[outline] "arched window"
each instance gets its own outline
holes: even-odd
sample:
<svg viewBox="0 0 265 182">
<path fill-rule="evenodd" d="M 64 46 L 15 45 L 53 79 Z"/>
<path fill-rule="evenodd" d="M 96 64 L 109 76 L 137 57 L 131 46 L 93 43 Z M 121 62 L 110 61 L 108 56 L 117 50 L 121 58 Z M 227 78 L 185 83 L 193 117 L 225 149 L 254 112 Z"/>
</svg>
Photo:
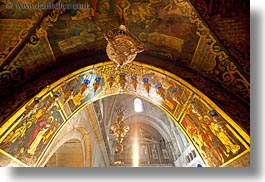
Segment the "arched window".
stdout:
<svg viewBox="0 0 265 182">
<path fill-rule="evenodd" d="M 137 112 L 143 112 L 143 104 L 141 99 L 137 98 L 135 98 L 134 101 L 134 111 Z"/>
</svg>

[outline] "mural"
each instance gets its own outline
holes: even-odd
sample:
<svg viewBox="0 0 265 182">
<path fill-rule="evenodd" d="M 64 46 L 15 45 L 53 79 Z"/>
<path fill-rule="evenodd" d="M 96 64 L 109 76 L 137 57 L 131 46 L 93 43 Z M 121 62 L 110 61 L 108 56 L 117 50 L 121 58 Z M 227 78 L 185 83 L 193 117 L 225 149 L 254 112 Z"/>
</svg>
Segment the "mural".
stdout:
<svg viewBox="0 0 265 182">
<path fill-rule="evenodd" d="M 27 105 L 23 113 L 14 123 L 18 124 L 15 127 L 11 125 L 12 129 L 1 143 L 0 145 L 1 149 L 3 148 L 10 155 L 15 158 L 30 166 L 35 164 L 38 158 L 51 138 L 58 129 L 63 122 L 63 118 L 60 112 L 60 109 L 57 103 L 60 93 L 58 92 L 52 93 L 54 94 L 48 93 L 42 98 L 36 97 L 31 104 Z"/>
<path fill-rule="evenodd" d="M 52 47 L 57 56 L 71 52 L 77 51 L 76 49 L 84 48 L 87 44 L 96 49 L 102 49 L 102 46 L 94 44 L 90 45 L 89 43 L 102 40 L 104 31 L 119 27 L 120 23 L 126 24 L 135 35 L 145 41 L 150 49 L 159 49 L 160 53 L 162 48 L 161 57 L 165 54 L 170 54 L 172 58 L 177 59 L 181 56 L 185 56 L 185 60 L 190 60 L 195 49 L 199 37 L 196 34 L 195 26 L 190 24 L 188 15 L 183 15 L 178 7 L 178 11 L 172 10 L 172 6 L 169 2 L 155 1 L 147 1 L 143 2 L 125 1 L 91 0 L 91 7 L 86 9 L 66 10 L 58 19 L 54 24 L 54 26 L 49 28 L 48 35 Z M 175 51 L 184 53 L 182 54 L 171 54 Z"/>
<path fill-rule="evenodd" d="M 200 0 L 191 0 L 191 2 L 196 8 L 198 12 L 202 16 L 213 31 L 220 39 L 223 44 L 227 49 L 238 64 L 242 66 L 244 71 L 244 75 L 247 75 L 249 78 L 250 66 L 250 45 L 249 41 L 250 37 L 250 1 L 246 0 L 212 0 L 208 1 Z"/>
<path fill-rule="evenodd" d="M 60 130 L 69 119 L 88 104 L 105 97 L 116 94 L 127 94 L 136 95 L 150 101 L 169 113 L 176 123 L 184 132 L 195 146 L 202 157 L 209 166 L 224 166 L 237 159 L 237 157 L 249 152 L 249 146 L 250 142 L 249 137 L 243 130 L 212 102 L 197 90 L 179 78 L 172 74 L 154 67 L 134 62 L 117 69 L 115 64 L 111 62 L 106 62 L 81 69 L 63 78 L 51 85 L 37 95 L 22 108 L 0 128 L 0 153 L 8 158 L 18 161 L 26 166 L 35 166 Z"/>
<path fill-rule="evenodd" d="M 209 166 L 219 166 L 223 165 L 231 159 L 241 153 L 245 153 L 243 152 L 246 151 L 246 147 L 239 141 L 229 128 L 228 123 L 214 110 L 210 110 L 197 98 L 195 97 L 189 100 L 189 105 L 185 114 L 181 122 L 182 125 L 185 129 L 189 136 L 204 158 L 206 162 Z"/>
<path fill-rule="evenodd" d="M 128 19 L 129 28 L 141 41 L 145 42 L 146 47 L 148 51 L 150 50 L 153 55 L 166 58 L 169 58 L 173 60 L 183 61 L 191 60 L 197 44 L 199 37 L 196 33 L 196 27 L 190 23 L 189 17 L 187 13 L 183 13 L 180 4 L 163 1 L 147 1 L 143 3 L 137 2 L 133 3 L 127 13 L 129 21 Z M 135 16 L 137 14 L 140 16 Z M 186 63 L 189 64 L 189 61 Z"/>
<path fill-rule="evenodd" d="M 27 12 L 22 10 L 10 8 L 10 9 L 2 8 L 2 6 L 4 6 L 9 2 L 4 3 L 4 1 L 2 5 L 1 3 L 0 16 L 0 32 L 2 36 L 1 35 L 0 42 L 0 65 L 8 64 L 9 62 L 10 61 L 6 62 L 9 56 L 13 53 L 15 49 L 21 45 L 23 41 L 25 41 L 28 36 L 29 36 L 29 32 L 34 29 L 33 27 L 35 26 L 43 15 L 43 11 L 39 10 L 35 11 L 36 10 L 30 10 L 30 8 Z"/>
<path fill-rule="evenodd" d="M 70 9 L 65 11 L 48 31 L 48 37 L 56 56 L 60 57 L 59 56 L 63 54 L 67 54 L 86 48 L 87 45 L 89 45 L 91 49 L 102 49 L 102 47 L 105 47 L 105 41 L 102 41 L 104 38 L 104 31 L 120 26 L 117 21 L 117 16 L 114 11 L 115 5 L 115 1 L 100 0 L 98 1 L 92 0 L 88 3 L 89 7 L 85 8 L 75 9 Z M 82 1 L 77 1 L 74 3 L 82 3 Z M 91 44 L 91 43 L 97 41 L 97 44 Z M 101 45 L 99 42 L 101 41 Z"/>
<path fill-rule="evenodd" d="M 0 26 L 1 39 L 0 48 L 0 99 L 5 106 L 1 107 L 0 124 L 8 118 L 25 102 L 23 98 L 30 98 L 49 83 L 60 77 L 84 66 L 90 65 L 96 62 L 92 56 L 101 56 L 101 62 L 106 60 L 105 53 L 106 41 L 103 37 L 104 31 L 119 27 L 123 22 L 134 35 L 145 43 L 146 49 L 143 53 L 143 58 L 151 56 L 152 58 L 137 60 L 149 64 L 158 65 L 180 75 L 185 79 L 202 90 L 249 131 L 249 104 L 250 88 L 247 63 L 248 53 L 246 41 L 248 34 L 246 30 L 247 22 L 240 18 L 244 15 L 245 19 L 249 18 L 246 13 L 247 1 L 209 1 L 198 3 L 191 2 L 197 6 L 195 10 L 189 0 L 146 0 L 142 1 L 136 0 L 89 0 L 88 6 L 77 9 L 54 9 L 46 13 L 39 9 L 25 12 L 17 9 L 5 9 L 6 1 L 1 5 Z M 200 8 L 207 10 L 204 18 L 214 17 L 213 22 L 217 21 L 219 29 L 218 30 L 213 26 L 209 27 L 216 32 L 211 32 L 206 23 L 197 12 Z M 238 106 L 245 110 L 244 115 L 237 111 Z M 68 1 L 68 3 L 82 3 L 82 0 Z M 163 91 L 158 84 L 159 93 L 163 95 Z M 159 59 L 159 63 L 154 63 L 153 58 Z M 220 36 L 224 41 L 220 42 L 216 35 Z M 145 82 L 147 91 L 149 82 Z M 50 73 L 54 74 L 49 76 L 43 73 Z M 88 59 L 81 61 L 84 57 Z M 241 51 L 240 55 L 237 50 Z M 25 88 L 21 87 L 26 84 Z M 228 52 L 225 48 L 229 48 Z M 39 78 L 41 76 L 46 78 Z"/>
</svg>

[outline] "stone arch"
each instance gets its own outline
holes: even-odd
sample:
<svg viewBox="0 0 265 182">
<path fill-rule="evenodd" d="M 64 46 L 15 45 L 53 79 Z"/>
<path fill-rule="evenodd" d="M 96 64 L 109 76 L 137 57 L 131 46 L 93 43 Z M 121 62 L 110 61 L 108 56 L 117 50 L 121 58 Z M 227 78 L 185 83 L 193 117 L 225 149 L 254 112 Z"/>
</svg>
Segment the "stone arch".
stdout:
<svg viewBox="0 0 265 182">
<path fill-rule="evenodd" d="M 153 116 L 149 116 L 142 114 L 141 113 L 141 117 L 144 119 L 141 121 L 139 122 L 141 122 L 151 126 L 153 128 L 167 141 L 170 141 L 169 136 L 170 138 L 170 133 L 164 128 L 167 128 L 163 125 L 160 126 L 159 124 L 163 123 L 161 121 L 158 123 L 159 122 L 154 122 L 155 118 L 151 117 Z M 129 123 L 132 123 L 134 119 L 137 116 L 130 116 L 128 117 L 127 117 L 125 121 Z"/>
<path fill-rule="evenodd" d="M 50 150 L 47 151 L 40 160 L 40 161 L 37 165 L 37 167 L 44 167 L 47 162 L 54 153 L 64 144 L 68 141 L 73 139 L 77 139 L 81 144 L 83 153 L 83 160 L 84 158 L 83 165 L 85 167 L 91 167 L 91 148 L 89 136 L 87 129 L 83 128 L 76 128 L 69 131 L 63 132 L 62 131 L 63 135 L 56 136 L 56 138 L 51 145 Z"/>
</svg>

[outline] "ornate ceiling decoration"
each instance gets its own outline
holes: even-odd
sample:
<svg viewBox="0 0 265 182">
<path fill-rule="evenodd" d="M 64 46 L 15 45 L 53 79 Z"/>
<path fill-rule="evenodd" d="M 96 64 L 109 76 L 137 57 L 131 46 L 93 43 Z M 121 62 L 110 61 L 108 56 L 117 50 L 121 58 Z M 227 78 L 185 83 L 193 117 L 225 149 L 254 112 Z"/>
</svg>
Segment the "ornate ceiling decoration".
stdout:
<svg viewBox="0 0 265 182">
<path fill-rule="evenodd" d="M 198 0 L 191 0 L 191 2 L 198 12 L 203 18 L 213 32 L 218 38 L 223 45 L 228 51 L 235 62 L 240 67 L 241 71 L 246 77 L 249 81 L 250 69 L 250 16 L 250 1 L 246 0 L 236 1 L 216 1 L 212 4 L 210 1 Z"/>
<path fill-rule="evenodd" d="M 105 31 L 104 35 L 106 40 L 108 41 L 106 49 L 107 54 L 111 61 L 115 62 L 118 66 L 122 66 L 127 64 L 133 61 L 137 55 L 137 53 L 143 52 L 144 48 L 144 44 L 141 42 L 130 33 L 124 25 L 120 25 L 119 28 L 113 28 L 115 29 Z"/>
<path fill-rule="evenodd" d="M 1 125 L 7 119 L 23 104 L 48 85 L 63 76 L 83 67 L 108 60 L 105 50 L 107 42 L 104 38 L 104 32 L 117 27 L 123 22 L 130 32 L 145 45 L 145 51 L 137 55 L 134 60 L 159 67 L 177 75 L 196 87 L 209 97 L 236 121 L 248 131 L 250 126 L 249 101 L 250 92 L 248 39 L 249 33 L 247 29 L 249 22 L 249 14 L 245 13 L 248 8 L 246 1 L 229 3 L 227 0 L 225 4 L 218 3 L 214 6 L 201 1 L 191 0 L 192 4 L 187 0 L 172 1 L 152 0 L 142 2 L 137 0 L 132 1 L 124 0 L 109 1 L 105 0 L 89 0 L 90 7 L 77 9 L 35 10 L 25 11 L 13 8 L 5 9 L 6 4 L 1 5 L 0 26 L 1 39 L 0 44 L 0 96 L 2 103 L 0 121 Z M 157 85 L 158 94 L 163 98 L 164 93 L 162 85 Z M 149 90 L 149 80 L 145 78 L 145 91 Z M 122 82 L 124 75 L 118 75 Z M 80 98 L 85 92 L 80 91 Z M 69 89 L 70 96 L 73 90 Z M 96 83 L 94 89 L 98 89 Z M 226 34 L 228 29 L 230 33 Z"/>
<path fill-rule="evenodd" d="M 32 99 L 15 113 L 12 117 L 5 121 L 4 125 L 0 129 L 0 154 L 4 156 L 9 156 L 9 160 L 14 160 L 25 166 L 35 165 L 55 137 L 70 119 L 87 105 L 101 99 L 112 95 L 121 94 L 128 94 L 137 96 L 143 98 L 159 107 L 167 113 L 173 119 L 175 123 L 190 140 L 201 154 L 209 166 L 225 166 L 239 157 L 248 153 L 250 149 L 250 141 L 249 136 L 238 123 L 239 121 L 233 121 L 227 114 L 208 98 L 194 87 L 178 77 L 161 69 L 135 62 L 125 65 L 121 69 L 116 69 L 116 65 L 112 62 L 105 62 L 78 70 L 62 78 L 40 92 Z M 119 110 L 117 126 L 112 127 L 113 134 L 117 134 L 116 136 L 121 144 L 129 129 L 123 121 L 123 114 Z M 122 149 L 120 144 L 118 151 Z"/>
</svg>

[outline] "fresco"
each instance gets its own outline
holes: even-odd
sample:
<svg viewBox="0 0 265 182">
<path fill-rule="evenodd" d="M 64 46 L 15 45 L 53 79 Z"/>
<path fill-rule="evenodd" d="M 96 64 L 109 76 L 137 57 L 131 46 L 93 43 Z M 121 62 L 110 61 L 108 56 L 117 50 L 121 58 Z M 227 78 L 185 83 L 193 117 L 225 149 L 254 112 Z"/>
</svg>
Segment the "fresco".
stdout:
<svg viewBox="0 0 265 182">
<path fill-rule="evenodd" d="M 102 89 L 101 85 L 102 83 L 101 78 L 102 77 L 92 70 L 87 73 L 81 75 L 72 79 L 64 85 L 63 85 L 62 89 L 64 94 L 63 103 L 67 104 L 71 111 L 72 112 L 76 111 L 79 107 L 80 106 L 90 101 L 94 98 L 96 93 L 100 92 Z"/>
<path fill-rule="evenodd" d="M 106 62 L 84 68 L 62 78 L 42 91 L 37 95 L 16 114 L 0 128 L 0 153 L 12 158 L 27 166 L 35 166 L 56 135 L 68 120 L 88 104 L 105 97 L 116 94 L 131 94 L 145 99 L 153 103 L 169 113 L 179 127 L 183 127 L 186 134 L 194 144 L 204 159 L 211 157 L 207 164 L 210 166 L 224 166 L 244 153 L 249 152 L 249 137 L 232 119 L 226 120 L 214 110 L 222 111 L 198 91 L 179 78 L 170 73 L 154 67 L 134 62 L 117 69 L 113 62 Z M 211 149 L 211 151 L 204 151 L 205 147 Z M 200 98 L 194 96 L 199 94 Z"/>
<path fill-rule="evenodd" d="M 1 72 L 0 75 L 0 87 L 3 91 L 2 90 L 2 94 L 8 94 L 13 89 L 9 89 L 7 88 L 14 87 L 20 85 L 24 82 L 26 78 L 31 78 L 31 79 L 37 76 L 38 77 L 39 72 L 43 71 L 44 70 L 51 65 L 47 64 L 47 59 L 51 60 L 51 61 L 55 62 L 55 58 L 54 56 L 48 40 L 44 37 L 42 37 L 39 42 L 37 47 L 30 44 L 25 45 L 21 51 L 17 56 L 13 58 L 12 63 L 8 64 L 10 65 L 5 66 L 5 71 Z M 24 65 L 25 67 L 26 68 L 21 69 L 20 65 Z"/>
<path fill-rule="evenodd" d="M 246 146 L 244 146 L 232 131 L 231 128 L 224 118 L 221 117 L 216 110 L 211 110 L 204 104 L 195 97 L 189 100 L 189 105 L 185 114 L 181 122 L 181 124 L 185 129 L 188 135 L 202 155 L 206 162 L 210 166 L 221 166 L 223 165 L 234 157 L 240 154 L 245 154 L 246 150 Z"/>
<path fill-rule="evenodd" d="M 145 43 L 148 51 L 156 56 L 164 57 L 169 58 L 173 60 L 186 61 L 191 60 L 197 44 L 199 37 L 196 33 L 196 26 L 190 23 L 188 14 L 184 12 L 183 8 L 176 3 L 173 3 L 165 1 L 146 1 L 143 3 L 138 2 L 133 3 L 130 9 L 128 9 L 128 19 L 129 29 L 136 34 L 139 39 Z M 188 65 L 191 62 L 187 62 Z M 137 14 L 138 16 L 134 16 Z"/>
<path fill-rule="evenodd" d="M 209 1 L 199 0 L 191 0 L 191 2 L 196 8 L 199 14 L 202 16 L 213 31 L 220 39 L 223 44 L 227 49 L 238 64 L 241 65 L 244 70 L 244 74 L 249 76 L 250 68 L 250 33 L 250 1 L 246 0 L 229 0 L 223 1 L 215 0 Z"/>
<path fill-rule="evenodd" d="M 15 122 L 17 125 L 12 129 L 1 143 L 0 148 L 5 150 L 8 154 L 21 161 L 25 164 L 30 166 L 36 163 L 38 158 L 41 154 L 49 142 L 51 138 L 58 129 L 63 122 L 63 118 L 60 112 L 60 110 L 56 102 L 61 93 L 57 92 L 56 93 L 45 95 L 44 98 L 35 98 L 33 102 L 25 107 L 25 110 L 21 116 L 17 118 Z"/>
<path fill-rule="evenodd" d="M 115 1 L 99 0 L 100 1 L 92 0 L 88 4 L 90 5 L 89 8 L 71 9 L 65 11 L 63 15 L 61 15 L 51 28 L 48 31 L 48 37 L 50 41 L 52 47 L 57 56 L 59 56 L 67 53 L 68 54 L 86 47 L 88 44 L 91 48 L 98 49 L 102 49 L 102 44 L 89 44 L 97 41 L 103 40 L 104 31 L 119 26 L 117 22 L 116 16 L 114 11 L 115 5 Z M 74 3 L 82 3 L 82 1 L 77 1 Z"/>
<path fill-rule="evenodd" d="M 248 22 L 240 17 L 248 18 L 246 1 L 208 1 L 195 1 L 202 6 L 193 7 L 189 0 L 180 0 L 176 1 L 148 0 L 141 1 L 137 0 L 90 0 L 87 7 L 73 10 L 69 9 L 54 9 L 45 13 L 41 10 L 25 11 L 14 9 L 4 9 L 6 1 L 0 7 L 0 32 L 2 36 L 0 43 L 0 98 L 5 106 L 1 107 L 0 124 L 9 117 L 25 102 L 23 98 L 30 98 L 49 83 L 54 82 L 55 75 L 60 76 L 71 72 L 82 67 L 96 62 L 92 56 L 101 56 L 100 61 L 106 61 L 105 53 L 106 41 L 103 37 L 104 31 L 115 28 L 124 23 L 134 35 L 145 43 L 146 49 L 138 61 L 160 66 L 180 75 L 196 86 L 217 103 L 249 131 L 249 103 L 250 89 L 248 69 L 247 37 L 249 32 L 245 31 Z M 217 21 L 219 29 L 215 29 L 215 24 L 209 28 L 204 20 L 208 18 L 213 17 L 213 22 Z M 200 16 L 197 12 L 201 8 L 207 10 L 205 16 Z M 40 80 L 39 76 L 51 72 L 52 75 Z M 244 115 L 237 111 L 238 106 L 245 110 Z M 84 1 L 66 1 L 72 3 L 80 3 Z M 220 42 L 216 34 L 226 41 Z M 157 58 L 159 63 L 154 63 L 153 58 Z M 242 48 L 240 55 L 236 51 Z M 25 4 L 32 0 L 24 0 Z M 28 85 L 22 89 L 23 84 Z M 210 11 L 212 16 L 207 16 Z M 216 2 L 216 5 L 210 3 Z M 225 48 L 229 48 L 228 52 Z M 229 102 L 233 102 L 232 106 Z"/>
<path fill-rule="evenodd" d="M 8 9 L 4 8 L 6 4 L 5 3 L 1 4 L 0 15 L 0 32 L 2 36 L 0 38 L 0 65 L 7 64 L 10 62 L 6 62 L 9 56 L 13 53 L 15 49 L 21 45 L 23 41 L 25 41 L 29 33 L 38 22 L 43 14 L 44 13 L 40 10 L 34 11 L 36 10 L 30 10 L 26 11 L 13 8 Z"/>
<path fill-rule="evenodd" d="M 143 2 L 123 0 L 116 1 L 100 0 L 91 0 L 90 3 L 91 7 L 87 9 L 67 10 L 62 14 L 54 24 L 54 26 L 49 28 L 48 35 L 52 48 L 57 56 L 68 53 L 77 51 L 77 49 L 85 48 L 87 44 L 92 48 L 97 49 L 101 49 L 101 46 L 97 44 L 89 44 L 96 41 L 102 40 L 104 31 L 118 27 L 122 23 L 129 27 L 130 31 L 134 32 L 135 36 L 146 43 L 148 49 L 152 50 L 152 54 L 159 53 L 160 56 L 169 55 L 171 59 L 178 60 L 191 60 L 197 44 L 199 37 L 196 33 L 196 26 L 192 25 L 190 22 L 188 14 L 183 14 L 181 8 L 168 2 L 158 1 L 147 1 Z M 183 54 L 177 54 L 181 52 Z"/>
<path fill-rule="evenodd" d="M 105 1 L 91 1 L 90 14 L 84 12 L 84 17 L 82 14 L 83 9 L 67 11 L 62 15 L 58 19 L 48 31 L 48 36 L 55 55 L 59 57 L 62 55 L 77 52 L 81 49 L 86 49 L 86 47 L 90 47 L 89 55 L 105 48 L 106 42 L 103 38 L 103 32 L 109 29 L 113 29 L 123 22 L 135 36 L 144 43 L 146 48 L 145 52 L 153 56 L 171 60 L 184 64 L 193 69 L 197 70 L 203 75 L 214 81 L 221 82 L 224 87 L 231 87 L 231 91 L 236 95 L 240 97 L 243 101 L 248 102 L 249 96 L 249 83 L 248 78 L 241 74 L 233 60 L 217 40 L 197 14 L 193 13 L 194 9 L 190 4 L 185 1 L 176 1 L 172 2 L 164 1 L 146 1 L 142 2 L 125 0 L 115 1 Z M 92 43 L 97 41 L 97 45 Z"/>
<path fill-rule="evenodd" d="M 50 22 L 47 18 L 43 17 L 49 9 L 41 8 L 37 5 L 44 4 L 42 5 L 55 2 L 52 0 L 46 0 L 41 2 L 37 2 L 32 0 L 14 1 L 2 0 L 0 3 L 0 31 L 1 35 L 0 42 L 0 65 L 4 66 L 10 64 L 10 63 L 14 57 L 14 54 L 18 54 L 24 47 L 25 43 L 32 42 L 33 39 L 32 34 L 38 34 L 43 31 L 43 24 Z"/>
</svg>

